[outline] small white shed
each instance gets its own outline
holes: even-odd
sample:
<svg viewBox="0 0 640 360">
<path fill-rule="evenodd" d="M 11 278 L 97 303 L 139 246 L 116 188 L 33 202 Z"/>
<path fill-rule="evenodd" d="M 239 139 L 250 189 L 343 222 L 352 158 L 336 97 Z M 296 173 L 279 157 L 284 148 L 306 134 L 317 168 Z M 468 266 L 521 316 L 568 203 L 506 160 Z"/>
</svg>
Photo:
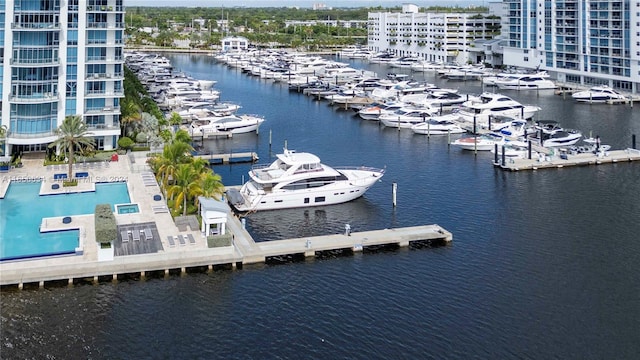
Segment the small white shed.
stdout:
<svg viewBox="0 0 640 360">
<path fill-rule="evenodd" d="M 202 219 L 201 226 L 201 230 L 206 236 L 213 235 L 224 235 L 226 232 L 226 224 L 228 215 L 231 211 L 229 205 L 223 200 L 217 200 L 212 198 L 208 198 L 200 196 L 198 199 L 200 206 L 200 214 Z"/>
</svg>

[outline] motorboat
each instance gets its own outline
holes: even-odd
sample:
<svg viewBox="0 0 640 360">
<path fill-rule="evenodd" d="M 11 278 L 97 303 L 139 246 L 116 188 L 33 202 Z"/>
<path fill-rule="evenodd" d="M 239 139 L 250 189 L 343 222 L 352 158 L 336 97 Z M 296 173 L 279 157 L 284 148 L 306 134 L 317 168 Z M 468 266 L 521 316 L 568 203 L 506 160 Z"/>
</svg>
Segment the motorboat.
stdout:
<svg viewBox="0 0 640 360">
<path fill-rule="evenodd" d="M 446 114 L 448 115 L 433 116 L 426 119 L 426 121 L 411 126 L 411 130 L 416 134 L 433 135 L 460 134 L 466 131 L 455 122 L 458 120 L 458 116 L 454 114 Z"/>
<path fill-rule="evenodd" d="M 524 159 L 528 158 L 529 154 L 529 147 L 527 141 L 507 141 L 497 147 L 497 153 L 498 157 L 502 157 L 504 152 L 505 159 Z M 531 150 L 532 157 L 538 157 L 538 152 Z M 495 144 L 491 151 L 492 154 L 496 154 L 496 147 Z"/>
<path fill-rule="evenodd" d="M 491 133 L 478 136 L 466 137 L 460 138 L 452 141 L 450 145 L 458 147 L 463 150 L 476 151 L 489 151 L 495 148 L 496 145 L 500 146 L 506 142 L 505 138 L 497 134 Z"/>
<path fill-rule="evenodd" d="M 457 93 L 446 90 L 438 89 L 434 89 L 422 94 L 414 94 L 402 96 L 400 100 L 404 102 L 419 105 L 429 104 L 435 107 L 449 107 L 462 105 L 464 102 L 475 99 L 478 100 L 477 97 L 466 95 L 457 94 Z"/>
<path fill-rule="evenodd" d="M 507 82 L 511 80 L 517 80 L 524 76 L 532 75 L 541 76 L 547 78 L 549 74 L 545 71 L 540 71 L 535 73 L 519 72 L 504 72 L 493 75 L 483 76 L 482 81 L 483 85 L 488 86 L 497 86 L 496 82 Z"/>
<path fill-rule="evenodd" d="M 203 135 L 208 133 L 223 132 L 229 132 L 235 134 L 252 132 L 257 130 L 264 121 L 264 118 L 256 115 L 249 115 L 245 114 L 241 115 L 232 114 L 225 116 L 212 116 L 207 118 L 203 118 L 199 120 L 192 121 L 190 125 L 189 131 L 191 135 Z"/>
<path fill-rule="evenodd" d="M 426 118 L 430 117 L 438 113 L 437 109 L 429 107 L 404 107 L 392 113 L 380 115 L 378 119 L 384 125 L 388 127 L 401 128 L 410 128 L 414 125 L 426 121 Z"/>
<path fill-rule="evenodd" d="M 528 136 L 529 140 L 544 147 L 552 147 L 571 146 L 576 144 L 582 137 L 582 133 L 576 130 L 562 128 L 557 121 L 549 120 L 542 120 L 537 122 Z"/>
<path fill-rule="evenodd" d="M 575 92 L 577 93 L 572 94 L 572 98 L 577 102 L 594 103 L 605 103 L 612 100 L 625 100 L 626 98 L 624 95 L 606 85 L 592 87 L 585 91 Z"/>
<path fill-rule="evenodd" d="M 393 68 L 403 68 L 410 69 L 412 65 L 419 63 L 422 59 L 418 57 L 410 56 L 406 56 L 390 62 L 387 65 Z"/>
<path fill-rule="evenodd" d="M 277 155 L 277 159 L 270 164 L 256 165 L 249 171 L 250 180 L 239 189 L 228 189 L 227 194 L 228 201 L 237 211 L 256 211 L 338 204 L 353 200 L 361 196 L 384 175 L 385 170 L 371 167 L 331 167 L 322 163 L 316 155 L 304 152 L 299 153 L 285 148 L 283 153 Z"/>
<path fill-rule="evenodd" d="M 486 92 L 480 95 L 479 101 L 471 100 L 463 103 L 461 108 L 458 113 L 463 121 L 474 122 L 480 126 L 487 126 L 490 117 L 503 116 L 517 117 L 525 120 L 531 118 L 541 110 L 539 106 L 524 105 L 508 96 L 497 93 L 490 93 Z"/>
<path fill-rule="evenodd" d="M 366 107 L 358 111 L 358 116 L 365 120 L 372 120 L 377 121 L 382 114 L 389 114 L 394 112 L 402 108 L 406 104 L 399 102 L 392 102 L 388 103 L 376 103 Z"/>
<path fill-rule="evenodd" d="M 530 75 L 525 74 L 514 78 L 506 79 L 498 79 L 494 80 L 494 84 L 500 89 L 519 90 L 538 90 L 555 89 L 557 86 L 553 81 L 549 79 L 547 75 L 536 74 Z"/>
<path fill-rule="evenodd" d="M 199 102 L 187 107 L 174 110 L 183 118 L 189 120 L 197 119 L 210 116 L 222 116 L 231 115 L 241 108 L 240 105 L 229 102 L 221 102 L 217 103 L 205 102 Z"/>
<path fill-rule="evenodd" d="M 526 120 L 518 119 L 514 119 L 505 122 L 501 122 L 494 124 L 492 122 L 492 131 L 496 132 L 503 136 L 506 136 L 512 138 L 516 138 L 524 136 L 527 130 L 528 125 Z"/>
</svg>

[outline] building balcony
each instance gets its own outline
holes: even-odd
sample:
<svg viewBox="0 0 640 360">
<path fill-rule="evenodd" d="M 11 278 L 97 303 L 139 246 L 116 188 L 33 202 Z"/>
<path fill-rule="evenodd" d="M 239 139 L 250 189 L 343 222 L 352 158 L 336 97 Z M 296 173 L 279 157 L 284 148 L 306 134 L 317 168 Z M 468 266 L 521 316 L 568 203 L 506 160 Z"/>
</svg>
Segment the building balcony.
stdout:
<svg viewBox="0 0 640 360">
<path fill-rule="evenodd" d="M 123 73 L 91 73 L 86 75 L 86 80 L 99 79 L 119 79 L 123 77 Z"/>
<path fill-rule="evenodd" d="M 109 98 L 124 97 L 124 92 L 122 91 L 116 91 L 94 90 L 88 90 L 85 92 L 85 96 L 89 98 Z"/>
<path fill-rule="evenodd" d="M 108 12 L 113 13 L 124 12 L 124 7 L 122 6 L 97 6 L 88 5 L 87 8 L 87 12 L 99 12 L 97 13 Z"/>
<path fill-rule="evenodd" d="M 60 22 L 54 23 L 44 23 L 12 23 L 11 28 L 15 30 L 21 30 L 19 31 L 30 30 L 39 30 L 37 31 L 44 30 L 60 30 Z"/>
<path fill-rule="evenodd" d="M 85 114 L 90 115 L 100 115 L 105 114 L 103 115 L 116 114 L 120 114 L 120 107 L 118 106 L 106 106 L 104 107 L 100 107 L 88 108 L 85 110 Z"/>
<path fill-rule="evenodd" d="M 7 132 L 7 144 L 18 145 L 29 144 L 46 143 L 50 142 L 55 141 L 58 137 L 53 130 L 42 131 L 44 132 L 30 133 L 26 133 L 11 131 Z"/>
<path fill-rule="evenodd" d="M 95 40 L 87 40 L 86 45 L 89 46 L 99 46 L 103 47 L 116 46 L 121 46 L 124 44 L 124 40 L 120 39 L 113 40 L 109 41 L 102 39 L 98 40 L 94 39 Z"/>
<path fill-rule="evenodd" d="M 121 130 L 118 122 L 114 124 L 87 124 L 87 128 L 92 134 L 89 135 L 107 135 L 102 133 L 107 131 L 110 132 L 117 131 L 116 135 L 117 134 L 119 134 Z M 101 134 L 95 134 L 99 132 Z"/>
<path fill-rule="evenodd" d="M 88 56 L 86 60 L 87 63 L 120 63 L 124 60 L 123 56 L 105 57 L 107 56 Z"/>
<path fill-rule="evenodd" d="M 12 58 L 9 63 L 12 65 L 18 66 L 41 67 L 52 66 L 56 66 L 60 65 L 60 58 L 56 58 L 24 59 L 16 59 Z"/>
<path fill-rule="evenodd" d="M 12 103 L 42 103 L 55 102 L 59 101 L 59 93 L 38 93 L 36 94 L 25 95 L 21 95 L 11 94 L 9 97 L 9 101 Z"/>
</svg>

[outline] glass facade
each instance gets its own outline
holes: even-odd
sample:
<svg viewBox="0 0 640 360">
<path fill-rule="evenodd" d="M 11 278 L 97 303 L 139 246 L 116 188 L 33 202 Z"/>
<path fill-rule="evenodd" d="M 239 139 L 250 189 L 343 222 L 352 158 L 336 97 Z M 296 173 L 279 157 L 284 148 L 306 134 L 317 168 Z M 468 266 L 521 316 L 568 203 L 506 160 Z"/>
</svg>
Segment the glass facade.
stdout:
<svg viewBox="0 0 640 360">
<path fill-rule="evenodd" d="M 91 132 L 102 148 L 114 148 L 119 134 L 119 101 L 122 96 L 124 10 L 122 0 L 14 0 L 10 2 L 0 0 L 0 73 L 2 102 L 0 107 L 2 124 L 8 127 L 7 144 L 20 149 L 41 149 L 43 144 L 53 142 L 55 129 L 61 124 L 65 116 L 81 115 L 88 124 L 97 130 Z"/>
<path fill-rule="evenodd" d="M 636 84 L 635 91 L 640 91 L 639 70 L 632 71 L 633 65 L 640 66 L 640 53 L 632 54 L 631 47 L 640 44 L 640 32 L 630 30 L 640 28 L 640 22 L 633 23 L 633 15 L 637 20 L 640 15 L 640 2 L 636 0 L 545 0 L 536 2 L 531 0 L 504 0 L 508 7 L 509 41 L 507 47 L 520 50 L 520 54 L 525 54 L 530 49 L 536 49 L 535 56 L 545 69 L 562 75 L 567 82 L 577 80 L 585 84 L 596 84 L 600 82 L 624 90 L 633 89 L 632 84 Z M 518 65 L 519 59 L 505 58 L 505 65 Z"/>
</svg>

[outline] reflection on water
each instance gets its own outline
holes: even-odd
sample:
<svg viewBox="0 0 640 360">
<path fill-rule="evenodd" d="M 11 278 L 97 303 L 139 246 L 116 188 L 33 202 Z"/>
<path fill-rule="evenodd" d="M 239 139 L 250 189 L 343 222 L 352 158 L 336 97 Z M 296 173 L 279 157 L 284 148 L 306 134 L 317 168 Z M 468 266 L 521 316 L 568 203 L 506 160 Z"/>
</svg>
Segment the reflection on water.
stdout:
<svg viewBox="0 0 640 360">
<path fill-rule="evenodd" d="M 364 196 L 347 203 L 327 206 L 266 211 L 258 212 L 248 215 L 247 220 L 247 228 L 255 238 L 261 241 L 277 240 L 291 238 L 299 238 L 309 236 L 317 236 L 344 232 L 345 224 L 349 224 L 354 232 L 372 228 L 381 214 L 378 206 L 370 201 Z"/>
</svg>

